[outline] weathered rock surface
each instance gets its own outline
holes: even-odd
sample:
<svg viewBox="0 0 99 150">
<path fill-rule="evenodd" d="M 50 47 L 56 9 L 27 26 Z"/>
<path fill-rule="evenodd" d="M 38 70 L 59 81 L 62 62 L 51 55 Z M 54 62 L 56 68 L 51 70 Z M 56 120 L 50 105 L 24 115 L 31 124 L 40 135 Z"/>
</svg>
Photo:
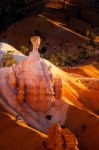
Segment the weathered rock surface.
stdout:
<svg viewBox="0 0 99 150">
<path fill-rule="evenodd" d="M 23 118 L 26 122 L 32 126 L 36 127 L 37 125 L 37 129 L 38 129 L 45 132 L 47 129 L 49 127 L 54 123 L 60 122 L 61 126 L 65 123 L 66 113 L 68 106 L 68 104 L 63 103 L 62 96 L 62 89 L 61 91 L 62 85 L 61 79 L 58 75 L 56 71 L 55 75 L 54 72 L 53 68 L 51 64 L 40 58 L 40 54 L 38 52 L 38 45 L 40 44 L 35 42 L 37 41 L 33 41 L 33 52 L 24 60 L 18 64 L 12 66 L 8 68 L 2 68 L 0 71 L 1 76 L 0 77 L 0 95 L 2 100 L 4 101 L 0 103 L 7 103 L 10 108 L 6 108 L 11 112 L 11 109 L 12 108 L 15 112 L 15 116 L 17 112 L 17 114 Z M 50 120 L 48 116 L 53 116 L 50 123 L 49 119 Z M 60 105 L 61 107 L 62 110 L 60 110 Z M 63 115 L 63 118 L 60 117 Z M 12 113 L 13 114 L 13 110 Z"/>
<path fill-rule="evenodd" d="M 77 141 L 75 137 L 69 130 L 65 128 L 66 129 L 62 129 L 59 125 L 54 125 L 53 127 L 49 129 L 48 133 L 47 146 L 48 150 L 78 150 L 77 145 Z"/>
<path fill-rule="evenodd" d="M 8 67 L 0 69 L 0 104 L 4 107 L 6 111 L 19 118 L 34 128 L 47 133 L 47 129 L 58 123 L 59 125 L 68 127 L 69 130 L 73 132 L 76 136 L 78 141 L 78 147 L 82 150 L 93 150 L 95 144 L 95 149 L 98 150 L 99 148 L 98 140 L 99 138 L 99 117 L 94 113 L 98 114 L 99 106 L 99 89 L 98 85 L 99 81 L 99 75 L 98 66 L 93 65 L 89 65 L 84 67 L 74 68 L 69 68 L 63 69 L 67 72 L 65 72 L 56 67 L 46 60 L 40 58 L 38 52 L 34 49 L 36 51 L 31 53 L 29 57 L 27 57 L 22 61 L 15 65 Z M 34 140 L 32 141 L 30 140 L 25 143 L 24 142 L 26 137 L 30 138 L 30 132 L 21 128 L 17 125 L 17 130 L 12 135 L 8 134 L 15 130 L 16 124 L 9 122 L 6 116 L 0 114 L 2 124 L 0 124 L 1 131 L 0 138 L 3 140 L 0 140 L 0 146 L 3 150 L 7 149 L 8 145 L 11 145 L 10 150 L 13 149 L 14 145 L 20 145 L 20 139 L 24 143 L 19 149 L 22 147 L 25 149 L 38 149 L 40 148 L 45 150 L 46 148 L 46 144 L 42 146 L 41 142 L 43 143 L 41 139 L 45 138 L 41 133 L 39 138 L 34 132 L 31 136 Z M 68 142 L 70 147 L 75 143 L 74 137 L 72 143 L 71 138 L 71 134 L 65 129 L 61 129 L 61 133 Z M 42 96 L 42 93 L 47 94 L 47 97 L 51 97 L 52 99 L 45 100 L 38 96 Z M 52 141 L 49 135 L 47 143 L 51 142 L 53 146 L 57 140 Z M 61 144 L 63 142 L 60 135 L 57 135 L 58 138 Z M 42 79 L 44 84 L 42 84 L 43 90 L 39 90 Z M 35 94 L 37 94 L 39 103 L 36 105 L 36 99 Z M 41 73 L 42 76 L 40 78 L 39 83 L 37 82 Z M 54 128 L 51 128 L 49 132 L 53 132 Z M 5 137 L 9 139 L 5 143 Z M 12 139 L 16 139 L 12 144 Z M 57 148 L 61 146 L 63 148 L 60 143 Z M 51 95 L 48 93 L 46 93 L 50 91 Z M 35 79 L 33 78 L 35 74 Z M 31 91 L 33 92 L 31 96 Z M 18 133 L 19 133 L 20 131 L 20 137 Z M 49 148 L 49 143 L 47 145 Z M 60 131 L 60 127 L 58 130 Z M 46 80 L 48 83 L 47 85 Z M 45 89 L 48 88 L 48 90 Z"/>
<path fill-rule="evenodd" d="M 66 124 L 66 122 L 68 114 L 69 107 L 72 105 L 78 108 L 82 109 L 95 116 L 97 115 L 95 113 L 99 114 L 98 113 L 99 105 L 98 101 L 99 97 L 99 79 L 95 78 L 78 77 L 63 71 L 60 69 L 56 67 L 48 61 L 44 59 L 40 58 L 40 56 L 38 52 L 38 47 L 40 43 L 40 39 L 37 37 L 32 39 L 33 49 L 33 50 L 27 58 L 16 65 L 10 66 L 12 67 L 1 68 L 0 71 L 0 102 L 6 110 L 16 116 L 21 118 L 22 119 L 28 124 L 33 127 L 43 132 L 47 132 L 47 129 L 53 125 L 54 124 L 58 123 L 62 126 Z M 97 101 L 93 102 L 96 97 Z"/>
<path fill-rule="evenodd" d="M 15 122 L 15 118 L 12 116 L 2 112 L 2 110 L 0 113 L 0 140 L 0 149 L 4 150 L 8 149 L 9 150 L 18 150 L 16 149 L 22 150 L 20 149 L 29 150 L 49 150 L 58 150 L 61 143 L 60 143 L 62 140 L 62 145 L 60 146 L 64 149 L 63 150 L 69 150 L 73 149 L 74 150 L 78 150 L 76 149 L 77 143 L 77 141 L 75 137 L 69 130 L 65 128 L 66 129 L 60 129 L 62 128 L 58 125 L 55 125 L 49 129 L 48 134 L 49 135 L 42 134 L 44 133 L 39 132 L 36 130 L 27 126 L 24 122 L 17 120 L 19 121 Z M 59 149 L 60 150 L 62 150 L 63 149 Z M 1 110 L 1 106 L 0 109 Z"/>
</svg>

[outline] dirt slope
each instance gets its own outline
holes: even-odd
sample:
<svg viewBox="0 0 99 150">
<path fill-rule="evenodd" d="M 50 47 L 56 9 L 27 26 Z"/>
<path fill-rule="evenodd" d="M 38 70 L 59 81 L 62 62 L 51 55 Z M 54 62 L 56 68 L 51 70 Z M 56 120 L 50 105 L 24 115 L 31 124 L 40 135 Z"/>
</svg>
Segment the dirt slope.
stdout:
<svg viewBox="0 0 99 150">
<path fill-rule="evenodd" d="M 39 150 L 44 150 L 44 146 L 43 142 L 46 138 L 47 136 L 35 130 L 30 128 L 22 122 L 16 122 L 14 117 L 11 116 L 3 112 L 0 112 L 0 149 L 5 150 L 31 150 L 35 149 L 37 150 L 41 149 Z"/>
</svg>

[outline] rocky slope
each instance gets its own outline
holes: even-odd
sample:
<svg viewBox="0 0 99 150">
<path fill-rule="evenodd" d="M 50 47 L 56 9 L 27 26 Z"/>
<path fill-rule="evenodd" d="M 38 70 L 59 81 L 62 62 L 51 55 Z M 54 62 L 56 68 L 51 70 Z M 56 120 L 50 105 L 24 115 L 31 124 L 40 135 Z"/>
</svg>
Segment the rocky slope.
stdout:
<svg viewBox="0 0 99 150">
<path fill-rule="evenodd" d="M 99 104 L 98 98 L 99 98 L 98 78 L 99 78 L 98 64 L 94 64 L 94 66 L 88 65 L 90 66 L 85 66 L 77 68 L 65 68 L 66 73 L 65 73 L 53 66 L 52 66 L 54 73 L 62 72 L 62 80 L 65 79 L 65 75 L 67 77 L 73 75 L 73 78 L 74 84 L 70 84 L 73 82 L 69 81 L 68 86 L 65 81 L 65 85 L 67 85 L 67 89 L 62 86 L 62 94 L 65 96 L 64 103 L 69 104 L 67 109 L 64 110 L 66 110 L 65 123 L 63 126 L 61 123 L 62 127 L 62 128 L 66 127 L 75 134 L 76 138 L 77 137 L 79 149 L 83 150 L 93 150 L 95 145 L 95 149 L 98 150 L 99 148 L 98 140 L 99 138 L 99 118 L 98 114 Z M 8 123 L 10 122 L 4 123 L 6 122 L 8 117 L 6 117 L 6 119 L 4 114 L 2 118 L 1 116 L 2 122 L 1 127 L 4 126 L 5 130 L 2 132 L 1 137 L 1 147 L 5 148 L 8 143 L 12 148 L 14 143 L 15 144 L 15 146 L 17 142 L 11 143 L 9 143 L 12 138 L 13 137 L 17 136 L 17 135 L 16 131 L 14 134 L 14 131 L 12 137 L 8 132 L 10 127 L 13 131 L 17 125 L 16 123 L 12 126 Z M 43 118 L 42 118 L 43 114 L 40 114 L 41 120 L 38 121 L 40 121 L 44 118 L 43 123 L 46 122 L 50 125 L 57 123 L 55 122 L 58 117 L 64 120 L 63 116 L 62 111 L 64 111 L 61 106 L 61 109 L 57 107 L 57 109 L 55 109 L 55 105 L 52 110 L 49 111 L 49 114 Z M 23 111 L 21 112 L 21 116 L 24 116 L 24 121 L 26 119 L 31 121 L 29 123 L 31 126 L 35 124 L 35 128 L 37 128 L 37 125 L 35 121 L 37 117 L 33 120 L 33 118 L 28 118 L 29 115 L 26 115 L 26 110 L 30 110 L 26 108 L 28 107 L 24 107 Z M 56 104 L 60 105 L 60 102 L 57 101 L 57 98 L 59 98 L 61 93 L 60 92 L 59 83 L 61 82 L 56 82 L 57 84 L 56 88 L 57 88 L 55 93 L 56 95 Z M 52 142 L 52 147 L 54 146 L 57 141 L 57 136 L 55 137 L 55 142 L 53 139 L 51 142 L 51 138 L 49 135 L 48 141 L 48 143 Z M 68 139 L 68 131 L 64 130 L 62 130 L 59 128 L 57 128 L 62 135 L 64 135 L 63 133 L 66 131 L 66 136 Z M 76 84 L 76 83 L 74 79 L 76 79 L 79 78 L 79 81 L 87 81 L 87 84 L 84 83 L 84 82 Z M 54 128 L 48 133 L 50 134 L 52 131 L 52 136 L 55 132 L 55 135 L 57 135 L 56 129 L 54 133 Z M 65 138 L 61 138 L 61 136 L 59 136 L 59 140 L 62 144 Z M 18 145 L 19 143 L 19 137 L 20 137 L 23 143 L 24 138 L 22 137 L 24 136 L 18 136 Z M 5 136 L 9 137 L 9 141 L 5 141 Z M 26 145 L 24 143 L 24 146 L 26 146 L 30 144 L 31 140 L 29 142 L 27 141 Z M 88 85 L 88 82 L 90 83 L 90 81 L 95 81 L 90 85 L 92 86 Z M 19 108 L 19 105 L 16 109 L 13 104 L 14 111 L 15 109 L 17 112 L 17 108 Z M 12 84 L 11 82 L 12 77 L 10 75 L 10 84 Z M 2 112 L 5 112 L 2 109 L 0 114 L 2 117 Z M 34 142 L 36 143 L 31 146 L 38 146 L 40 145 L 35 145 L 38 143 Z M 81 85 L 87 85 L 87 89 Z M 4 89 L 6 90 L 8 89 L 6 85 L 5 85 Z M 40 133 L 42 140 L 44 136 Z M 0 93 L 4 92 L 2 88 Z M 66 141 L 72 143 L 72 142 L 66 139 Z M 76 146 L 76 144 L 75 140 L 73 140 L 75 144 L 74 145 Z M 43 109 L 46 105 L 42 105 Z M 39 140 L 38 136 L 35 140 Z M 60 146 L 64 147 L 60 144 L 56 146 Z M 11 93 L 11 88 L 9 93 L 10 95 Z M 68 81 L 69 77 L 65 80 Z M 28 111 L 30 115 L 31 113 L 32 112 Z M 48 148 L 50 148 L 49 145 L 51 144 L 48 144 Z M 74 90 L 76 90 L 76 93 L 74 93 Z M 31 95 L 31 92 L 27 94 Z M 11 101 L 10 99 L 9 103 L 10 105 Z M 22 108 L 25 105 L 21 105 Z M 17 128 L 19 132 L 19 127 L 17 127 Z M 38 129 L 40 130 L 41 128 L 40 126 Z M 27 135 L 27 132 L 23 133 Z M 46 147 L 45 141 L 44 143 L 45 147 Z M 21 65 L 24 61 L 20 63 Z M 27 82 L 27 86 L 28 84 L 30 82 Z M 34 109 L 34 104 L 32 109 Z M 73 144 L 68 145 L 70 146 L 71 145 L 72 146 Z M 8 99 L 9 95 L 8 97 L 5 97 Z M 48 64 L 47 60 L 46 63 Z M 67 73 L 68 71 L 70 74 Z M 59 92 L 56 91 L 59 90 Z M 38 104 L 37 109 L 39 105 Z M 61 113 L 59 111 L 60 109 Z M 24 79 L 23 82 L 25 81 Z M 73 88 L 72 90 L 70 89 Z M 1 98 L 0 101 L 1 103 Z M 56 114 L 54 113 L 57 112 Z M 10 120 L 12 123 L 11 119 Z"/>
<path fill-rule="evenodd" d="M 39 9 L 39 6 L 35 6 L 33 10 L 35 12 L 28 14 L 28 16 L 15 23 L 6 30 L 1 34 L 0 35 L 0 41 L 8 43 L 14 46 L 19 50 L 20 50 L 23 45 L 29 49 L 30 50 L 31 49 L 31 45 L 29 39 L 31 35 L 40 35 L 42 39 L 42 47 L 44 46 L 45 47 L 47 51 L 46 51 L 45 55 L 48 59 L 53 53 L 61 52 L 59 51 L 65 51 L 69 56 L 74 50 L 78 52 L 82 50 L 78 47 L 84 47 L 84 46 L 87 42 L 88 38 L 86 38 L 86 34 L 89 30 L 92 34 L 95 33 L 96 43 L 96 47 L 92 49 L 97 50 L 98 50 L 99 46 L 98 41 L 98 20 L 98 12 L 97 12 L 93 9 L 89 7 L 79 8 L 82 10 L 78 10 L 79 6 L 75 7 L 76 6 L 70 3 L 66 3 L 66 10 L 64 11 L 60 9 L 60 3 L 55 2 L 51 1 L 46 3 Z M 95 60 L 97 56 L 96 55 L 92 57 L 94 58 L 90 58 L 90 60 Z M 35 11 L 35 8 L 37 11 L 37 7 L 40 12 Z M 79 12 L 80 14 L 82 16 L 79 16 Z"/>
<path fill-rule="evenodd" d="M 70 148 L 77 149 L 77 140 L 78 142 L 78 148 L 81 150 L 99 150 L 99 88 L 99 66 L 98 62 L 93 64 L 87 65 L 79 67 L 66 67 L 61 69 L 65 71 L 63 79 L 67 73 L 74 78 L 80 78 L 79 83 L 75 84 L 69 83 L 66 89 L 62 88 L 62 92 L 64 92 L 65 97 L 68 97 L 69 101 L 66 99 L 65 104 L 69 103 L 68 112 L 66 109 L 66 119 L 65 123 L 62 127 L 63 129 L 57 126 L 50 129 L 48 135 L 44 134 L 33 128 L 31 128 L 23 122 L 18 119 L 13 117 L 6 112 L 4 108 L 0 107 L 0 148 L 3 150 L 13 150 L 30 149 L 28 150 L 36 149 L 38 150 L 56 149 L 60 148 L 64 150 L 66 145 Z M 78 50 L 79 45 L 83 45 L 87 40 L 85 33 L 87 29 L 93 31 L 96 35 L 98 37 L 99 29 L 98 30 L 99 21 L 97 16 L 98 12 L 98 7 L 92 8 L 91 2 L 82 0 L 80 1 L 77 0 L 69 2 L 71 1 L 66 2 L 66 6 L 70 14 L 64 14 L 63 9 L 60 14 L 60 4 L 54 3 L 47 3 L 46 8 L 45 5 L 39 7 L 35 7 L 33 14 L 32 15 L 30 11 L 29 15 L 24 19 L 16 23 L 11 26 L 0 35 L 0 41 L 9 43 L 20 49 L 20 46 L 25 45 L 31 49 L 30 40 L 30 36 L 35 34 L 39 34 L 42 38 L 43 42 L 43 46 L 46 46 L 47 50 L 46 55 L 48 58 L 54 52 L 58 52 L 64 50 L 70 53 L 74 50 Z M 55 118 L 57 118 L 57 114 L 54 114 L 53 109 L 51 115 L 47 114 L 44 118 L 43 122 L 47 120 L 48 124 L 51 124 L 51 122 L 55 122 Z M 13 56 L 17 61 L 24 60 L 24 55 L 16 51 Z M 8 51 L 12 49 L 15 51 L 11 46 L 5 45 L 4 49 L 8 48 Z M 97 46 L 96 48 L 98 52 L 98 39 L 97 37 Z M 32 5 L 28 7 L 25 10 L 29 10 Z M 56 81 L 56 85 L 60 85 L 59 82 Z M 38 115 L 42 117 L 42 113 Z M 99 61 L 98 56 L 96 61 Z M 58 91 L 56 95 L 60 94 Z M 35 106 L 33 102 L 33 109 Z M 9 79 L 12 79 L 11 75 Z M 60 115 L 61 118 L 64 115 Z M 57 147 L 55 146 L 57 142 Z M 20 55 L 20 57 L 16 56 Z M 60 70 L 57 72 L 61 72 Z"/>
<path fill-rule="evenodd" d="M 1 122 L 0 127 L 0 148 L 3 150 L 18 150 L 16 149 L 22 150 L 20 149 L 29 150 L 36 150 L 34 149 L 41 150 L 61 150 L 69 150 L 72 148 L 73 150 L 77 150 L 77 141 L 75 137 L 70 131 L 66 129 L 62 129 L 57 125 L 49 129 L 48 134 L 49 135 L 42 134 L 44 133 L 39 132 L 36 130 L 27 126 L 24 122 L 20 121 L 16 121 L 14 117 L 3 112 L 0 112 L 0 121 Z M 0 106 L 0 111 L 1 111 L 2 108 Z M 53 137 L 54 135 L 54 139 Z"/>
</svg>

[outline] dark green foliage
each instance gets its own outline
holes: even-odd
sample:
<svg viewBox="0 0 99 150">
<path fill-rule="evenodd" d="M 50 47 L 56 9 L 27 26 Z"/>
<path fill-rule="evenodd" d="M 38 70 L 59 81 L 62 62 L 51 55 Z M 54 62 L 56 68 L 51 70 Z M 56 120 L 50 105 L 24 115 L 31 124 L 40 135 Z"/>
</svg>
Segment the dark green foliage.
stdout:
<svg viewBox="0 0 99 150">
<path fill-rule="evenodd" d="M 94 48 L 96 46 L 96 42 L 95 41 L 96 37 L 95 33 L 89 30 L 87 30 L 86 33 L 86 35 L 89 39 L 87 44 L 90 45 L 92 45 Z"/>
<path fill-rule="evenodd" d="M 11 51 L 7 51 L 7 54 L 4 54 L 0 63 L 1 63 L 2 67 L 8 67 L 14 64 L 15 62 L 16 64 L 16 62 L 12 55 L 14 53 Z"/>
<path fill-rule="evenodd" d="M 68 65 L 69 66 L 74 66 L 80 63 L 80 62 L 84 62 L 85 61 L 92 56 L 96 55 L 95 54 L 95 50 L 88 46 L 89 45 L 83 44 L 82 45 L 78 45 L 77 50 L 74 51 L 70 54 L 68 54 L 68 53 L 64 51 L 54 54 L 52 54 L 49 60 L 54 64 L 57 66 L 63 67 Z"/>
<path fill-rule="evenodd" d="M 22 45 L 20 48 L 20 52 L 24 54 L 24 55 L 28 55 L 30 51 L 29 50 L 26 46 Z"/>
<path fill-rule="evenodd" d="M 65 66 L 67 56 L 67 52 L 63 51 L 60 53 L 52 54 L 49 60 L 54 64 L 57 66 Z"/>
</svg>

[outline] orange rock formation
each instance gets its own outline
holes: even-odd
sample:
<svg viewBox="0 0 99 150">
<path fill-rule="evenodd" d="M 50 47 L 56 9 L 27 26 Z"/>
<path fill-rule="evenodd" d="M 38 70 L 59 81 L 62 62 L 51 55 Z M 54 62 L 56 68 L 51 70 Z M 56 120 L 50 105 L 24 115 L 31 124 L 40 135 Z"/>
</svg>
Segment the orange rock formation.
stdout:
<svg viewBox="0 0 99 150">
<path fill-rule="evenodd" d="M 22 141 L 22 147 L 29 144 L 31 148 L 32 142 L 33 142 L 32 148 L 36 149 L 41 147 L 42 150 L 47 148 L 52 149 L 64 149 L 63 142 L 66 143 L 67 149 L 72 148 L 76 150 L 76 139 L 68 130 L 55 126 L 49 130 L 47 145 L 46 142 L 41 142 L 43 138 L 45 139 L 48 137 L 40 132 L 36 131 L 38 130 L 47 133 L 48 128 L 49 128 L 56 124 L 67 127 L 71 131 L 76 135 L 78 142 L 78 147 L 82 150 L 93 150 L 96 145 L 95 150 L 99 149 L 98 139 L 99 139 L 99 86 L 99 74 L 98 65 L 90 65 L 82 67 L 76 68 L 65 68 L 65 72 L 55 66 L 45 59 L 41 59 L 35 45 L 34 46 L 34 51 L 23 61 L 19 63 L 8 68 L 4 68 L 0 69 L 0 103 L 5 109 L 7 111 L 23 120 L 28 124 L 37 130 L 32 129 L 30 130 L 35 131 L 31 137 L 35 139 L 35 140 L 31 142 L 28 142 L 23 135 L 27 135 L 30 129 L 28 126 L 25 125 L 26 131 L 20 130 L 20 126 L 15 123 L 15 126 L 13 123 L 6 115 L 1 113 L 1 128 L 4 130 L 1 135 L 1 141 L 0 145 L 2 148 L 4 150 L 7 144 L 13 147 L 15 142 L 16 148 L 17 146 L 15 140 L 11 144 L 11 136 L 13 140 L 17 138 L 19 146 L 20 144 L 20 138 Z M 8 130 L 13 131 L 16 127 L 19 131 L 12 132 L 12 137 Z M 19 136 L 18 132 L 22 132 L 22 136 Z M 51 141 L 51 137 L 54 135 L 55 138 Z M 9 140 L 5 142 L 6 136 Z M 69 142 L 69 136 L 71 140 Z M 26 140 L 27 143 L 23 142 Z M 59 133 L 58 135 L 57 130 Z M 54 146 L 57 145 L 57 147 Z"/>
</svg>

